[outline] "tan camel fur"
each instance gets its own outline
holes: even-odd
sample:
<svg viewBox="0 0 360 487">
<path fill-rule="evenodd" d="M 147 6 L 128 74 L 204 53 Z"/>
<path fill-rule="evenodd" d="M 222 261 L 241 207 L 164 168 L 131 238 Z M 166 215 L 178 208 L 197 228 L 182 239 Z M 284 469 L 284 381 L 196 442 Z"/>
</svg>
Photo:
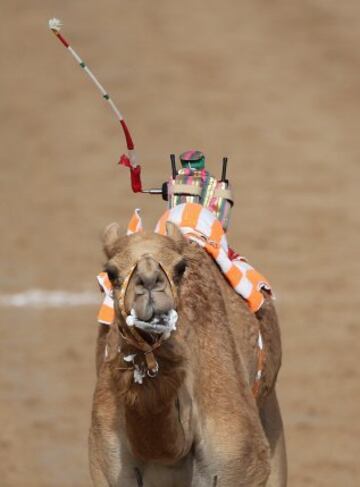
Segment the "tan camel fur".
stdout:
<svg viewBox="0 0 360 487">
<path fill-rule="evenodd" d="M 214 262 L 203 249 L 185 239 L 176 225 L 167 223 L 167 236 L 143 232 L 121 238 L 119 226 L 112 223 L 104 233 L 104 247 L 108 260 L 105 267 L 114 287 L 116 297 L 124 279 L 136 264 L 125 295 L 126 315 L 133 308 L 141 319 L 146 321 L 175 307 L 178 314 L 177 330 L 153 352 L 160 368 L 157 376 L 144 378 L 142 385 L 134 382 L 134 371 L 123 358 L 133 352 L 144 358 L 144 354 L 127 341 L 118 326 L 126 326 L 116 298 L 115 302 L 117 321 L 110 326 L 100 325 L 97 347 L 97 383 L 94 395 L 92 418 L 89 440 L 89 452 L 91 476 L 95 487 L 222 487 L 253 486 L 286 487 L 286 458 L 282 422 L 275 392 L 275 383 L 281 360 L 280 334 L 272 301 L 268 296 L 260 312 L 255 315 L 249 311 L 247 304 L 229 285 Z M 259 325 L 265 342 L 266 357 L 262 382 L 257 400 L 251 390 L 257 369 L 257 342 Z M 154 336 L 142 331 L 141 336 L 151 344 Z M 174 297 L 167 274 L 175 281 L 176 293 Z"/>
</svg>

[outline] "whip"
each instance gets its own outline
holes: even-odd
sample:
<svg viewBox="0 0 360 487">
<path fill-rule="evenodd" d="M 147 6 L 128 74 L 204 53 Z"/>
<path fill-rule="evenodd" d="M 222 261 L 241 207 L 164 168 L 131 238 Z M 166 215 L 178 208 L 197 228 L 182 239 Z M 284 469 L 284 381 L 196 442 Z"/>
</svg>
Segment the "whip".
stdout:
<svg viewBox="0 0 360 487">
<path fill-rule="evenodd" d="M 126 141 L 128 152 L 128 157 L 124 153 L 120 159 L 119 164 L 128 167 L 130 170 L 132 191 L 136 192 L 142 192 L 141 173 L 141 166 L 136 163 L 135 149 L 132 137 L 123 116 L 114 103 L 109 94 L 77 53 L 71 46 L 68 41 L 64 38 L 60 32 L 61 26 L 63 25 L 59 19 L 54 18 L 49 20 L 49 28 L 59 40 L 67 49 L 80 66 L 86 73 L 99 90 L 103 98 L 107 101 L 121 125 Z"/>
</svg>

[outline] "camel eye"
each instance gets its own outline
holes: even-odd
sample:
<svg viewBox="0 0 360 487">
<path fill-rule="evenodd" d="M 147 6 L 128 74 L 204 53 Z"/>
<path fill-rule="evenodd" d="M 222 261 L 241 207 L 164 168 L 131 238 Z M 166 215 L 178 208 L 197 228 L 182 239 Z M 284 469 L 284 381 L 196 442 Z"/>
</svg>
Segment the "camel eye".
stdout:
<svg viewBox="0 0 360 487">
<path fill-rule="evenodd" d="M 106 265 L 104 270 L 107 274 L 109 279 L 114 286 L 119 284 L 119 272 L 117 268 L 113 265 Z"/>
<path fill-rule="evenodd" d="M 174 280 L 175 282 L 179 282 L 183 275 L 186 269 L 187 265 L 185 259 L 181 259 L 175 266 L 174 269 Z"/>
</svg>

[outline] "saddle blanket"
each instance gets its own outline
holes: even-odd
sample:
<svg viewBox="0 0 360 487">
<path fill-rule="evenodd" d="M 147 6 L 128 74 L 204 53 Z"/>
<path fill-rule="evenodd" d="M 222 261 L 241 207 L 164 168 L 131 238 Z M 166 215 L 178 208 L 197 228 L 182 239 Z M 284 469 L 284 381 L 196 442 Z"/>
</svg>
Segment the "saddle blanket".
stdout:
<svg viewBox="0 0 360 487">
<path fill-rule="evenodd" d="M 229 248 L 226 236 L 221 223 L 208 209 L 199 204 L 193 203 L 182 203 L 168 210 L 164 213 L 156 225 L 155 232 L 166 236 L 166 222 L 170 221 L 177 224 L 185 237 L 195 242 L 204 249 L 215 261 L 234 290 L 246 300 L 251 311 L 255 312 L 259 310 L 265 300 L 260 290 L 272 291 L 270 285 L 266 278 L 258 272 L 241 256 Z M 98 315 L 98 323 L 111 324 L 114 318 L 114 311 L 111 282 L 103 271 L 97 277 L 101 290 L 106 294 Z M 138 208 L 129 222 L 127 235 L 142 231 L 142 224 Z"/>
</svg>

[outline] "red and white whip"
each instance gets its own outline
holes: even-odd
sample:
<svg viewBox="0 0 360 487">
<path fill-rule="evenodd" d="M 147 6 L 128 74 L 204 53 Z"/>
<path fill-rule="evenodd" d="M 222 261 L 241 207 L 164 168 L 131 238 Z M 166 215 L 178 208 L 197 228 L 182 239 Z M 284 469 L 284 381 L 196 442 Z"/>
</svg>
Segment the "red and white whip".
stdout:
<svg viewBox="0 0 360 487">
<path fill-rule="evenodd" d="M 59 19 L 54 18 L 49 20 L 49 27 L 50 29 L 71 54 L 97 87 L 104 99 L 108 102 L 121 125 L 125 136 L 128 152 L 128 156 L 122 155 L 120 159 L 119 164 L 126 166 L 130 169 L 132 190 L 135 192 L 142 192 L 141 175 L 141 167 L 136 162 L 136 158 L 134 148 L 134 144 L 130 132 L 122 115 L 107 92 L 92 72 L 66 40 L 60 33 L 60 31 L 62 24 Z"/>
</svg>

